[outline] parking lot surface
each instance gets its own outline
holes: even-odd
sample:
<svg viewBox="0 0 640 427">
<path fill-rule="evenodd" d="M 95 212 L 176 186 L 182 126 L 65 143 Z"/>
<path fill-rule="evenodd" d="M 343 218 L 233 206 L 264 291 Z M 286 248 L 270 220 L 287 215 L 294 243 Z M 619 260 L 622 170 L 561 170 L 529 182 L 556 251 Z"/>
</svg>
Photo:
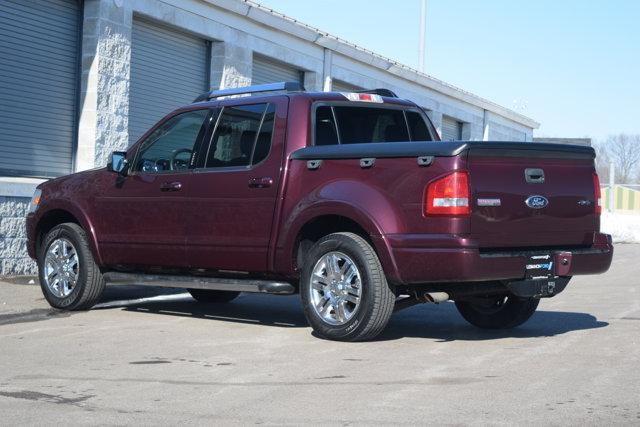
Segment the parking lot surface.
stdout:
<svg viewBox="0 0 640 427">
<path fill-rule="evenodd" d="M 304 423 L 343 425 L 404 424 L 617 424 L 640 425 L 640 245 L 617 245 L 613 268 L 606 275 L 575 278 L 561 296 L 542 301 L 536 314 L 525 325 L 510 331 L 481 331 L 464 322 L 451 303 L 415 306 L 394 315 L 385 333 L 376 342 L 340 343 L 314 338 L 303 316 L 298 296 L 244 295 L 226 306 L 195 303 L 184 291 L 117 286 L 108 288 L 100 305 L 89 312 L 65 313 L 50 309 L 37 286 L 0 281 L 0 422 L 5 425 L 26 424 L 265 424 L 290 425 Z"/>
</svg>

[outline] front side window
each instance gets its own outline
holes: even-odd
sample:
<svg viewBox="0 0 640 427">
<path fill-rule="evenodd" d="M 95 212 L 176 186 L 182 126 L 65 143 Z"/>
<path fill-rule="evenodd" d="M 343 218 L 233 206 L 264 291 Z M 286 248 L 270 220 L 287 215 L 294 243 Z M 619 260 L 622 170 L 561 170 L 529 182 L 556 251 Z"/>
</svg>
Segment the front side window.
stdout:
<svg viewBox="0 0 640 427">
<path fill-rule="evenodd" d="M 133 170 L 148 173 L 158 173 L 184 170 L 188 169 L 192 157 L 195 144 L 203 128 L 204 121 L 209 114 L 208 110 L 196 110 L 179 114 L 169 119 L 159 127 L 141 144 Z"/>
<path fill-rule="evenodd" d="M 322 105 L 316 109 L 315 126 L 315 145 L 355 144 L 360 143 L 375 143 L 413 141 L 432 141 L 426 122 L 423 117 L 416 111 L 391 108 L 337 105 L 331 106 Z"/>
<path fill-rule="evenodd" d="M 275 104 L 256 104 L 228 107 L 224 107 L 211 141 L 205 165 L 206 168 L 219 167 L 245 167 L 258 163 L 268 156 L 274 125 Z"/>
</svg>

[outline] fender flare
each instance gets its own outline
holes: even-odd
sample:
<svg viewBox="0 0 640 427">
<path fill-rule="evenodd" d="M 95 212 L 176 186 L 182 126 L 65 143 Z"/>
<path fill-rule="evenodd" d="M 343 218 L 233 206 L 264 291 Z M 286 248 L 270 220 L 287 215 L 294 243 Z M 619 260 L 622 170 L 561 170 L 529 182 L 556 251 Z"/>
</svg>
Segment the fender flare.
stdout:
<svg viewBox="0 0 640 427">
<path fill-rule="evenodd" d="M 396 265 L 391 250 L 384 237 L 385 233 L 392 232 L 403 227 L 398 222 L 401 217 L 397 212 L 398 208 L 392 205 L 390 201 L 376 190 L 363 184 L 351 181 L 349 186 L 344 187 L 339 193 L 350 196 L 353 200 L 346 200 L 346 197 L 336 197 L 336 192 L 331 191 L 331 198 L 318 197 L 324 190 L 316 190 L 298 203 L 283 221 L 280 239 L 277 244 L 274 262 L 274 270 L 292 277 L 296 276 L 294 265 L 294 253 L 296 249 L 298 236 L 305 225 L 314 220 L 324 216 L 340 216 L 348 219 L 359 225 L 368 235 L 387 275 L 394 281 L 399 277 Z M 334 182 L 329 185 L 335 186 L 341 182 Z M 363 209 L 364 205 L 370 209 Z"/>
<path fill-rule="evenodd" d="M 92 222 L 81 207 L 67 199 L 55 199 L 51 201 L 43 203 L 37 211 L 38 215 L 35 219 L 35 226 L 34 233 L 38 228 L 43 218 L 45 218 L 51 211 L 65 211 L 75 218 L 79 224 L 87 234 L 91 251 L 97 264 L 102 266 L 102 258 L 100 252 L 95 229 Z M 35 243 L 36 236 L 34 234 L 34 241 Z"/>
</svg>

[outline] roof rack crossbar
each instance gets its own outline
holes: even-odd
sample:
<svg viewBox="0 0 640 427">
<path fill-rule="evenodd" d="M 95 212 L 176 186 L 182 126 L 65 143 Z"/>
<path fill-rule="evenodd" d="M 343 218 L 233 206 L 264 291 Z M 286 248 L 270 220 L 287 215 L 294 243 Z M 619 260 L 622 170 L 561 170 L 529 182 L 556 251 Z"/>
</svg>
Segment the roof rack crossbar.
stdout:
<svg viewBox="0 0 640 427">
<path fill-rule="evenodd" d="M 197 97 L 193 102 L 197 102 L 206 101 L 210 99 L 219 97 L 237 95 L 257 93 L 267 92 L 284 91 L 288 92 L 297 91 L 305 91 L 303 85 L 298 82 L 276 82 L 278 83 L 273 83 L 249 86 L 210 91 Z"/>
<path fill-rule="evenodd" d="M 367 89 L 354 91 L 354 93 L 361 93 L 374 94 L 382 96 L 389 97 L 398 98 L 398 97 L 394 92 L 389 89 L 383 88 L 377 88 L 375 89 Z"/>
</svg>

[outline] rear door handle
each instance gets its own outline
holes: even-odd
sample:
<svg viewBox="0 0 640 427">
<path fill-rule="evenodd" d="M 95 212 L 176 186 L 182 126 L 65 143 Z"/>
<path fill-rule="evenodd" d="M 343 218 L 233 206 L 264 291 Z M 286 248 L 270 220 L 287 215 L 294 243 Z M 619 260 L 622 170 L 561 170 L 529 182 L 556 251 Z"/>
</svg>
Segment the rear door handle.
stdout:
<svg viewBox="0 0 640 427">
<path fill-rule="evenodd" d="M 248 186 L 251 188 L 266 188 L 270 187 L 273 183 L 273 179 L 270 177 L 260 177 L 258 178 L 251 178 L 250 177 Z"/>
<path fill-rule="evenodd" d="M 535 184 L 536 183 L 544 183 L 545 181 L 544 169 L 534 168 L 528 168 L 526 169 L 525 170 L 525 179 L 527 183 Z"/>
<path fill-rule="evenodd" d="M 161 185 L 160 190 L 164 192 L 173 191 L 180 191 L 182 187 L 182 183 L 177 181 L 175 182 L 168 182 L 164 183 Z"/>
</svg>

